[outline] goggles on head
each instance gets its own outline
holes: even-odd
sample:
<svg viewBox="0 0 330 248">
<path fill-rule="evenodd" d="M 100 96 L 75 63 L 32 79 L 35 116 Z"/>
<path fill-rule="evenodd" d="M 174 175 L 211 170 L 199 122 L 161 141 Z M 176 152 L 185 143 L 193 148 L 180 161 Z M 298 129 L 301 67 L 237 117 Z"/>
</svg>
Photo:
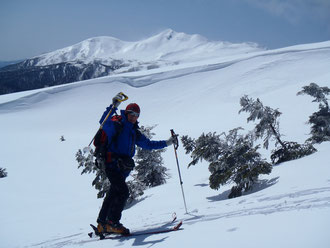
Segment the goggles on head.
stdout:
<svg viewBox="0 0 330 248">
<path fill-rule="evenodd" d="M 127 113 L 128 114 L 132 115 L 136 117 L 139 117 L 139 113 L 135 112 L 131 110 L 128 110 Z"/>
</svg>

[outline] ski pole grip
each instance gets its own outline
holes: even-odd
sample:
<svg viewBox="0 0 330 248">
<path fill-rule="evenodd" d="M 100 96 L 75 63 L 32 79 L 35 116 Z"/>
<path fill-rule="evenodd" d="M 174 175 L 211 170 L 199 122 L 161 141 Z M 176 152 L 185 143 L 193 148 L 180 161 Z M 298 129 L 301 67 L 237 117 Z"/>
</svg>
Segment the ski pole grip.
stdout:
<svg viewBox="0 0 330 248">
<path fill-rule="evenodd" d="M 176 151 L 179 145 L 178 139 L 178 135 L 176 134 L 175 133 L 173 129 L 169 130 L 171 131 L 171 135 L 174 139 L 175 137 L 175 142 L 173 144 Z"/>
<path fill-rule="evenodd" d="M 128 100 L 128 96 L 126 95 L 122 92 L 118 93 L 121 95 L 122 99 L 118 99 L 119 102 L 122 102 Z"/>
<path fill-rule="evenodd" d="M 105 124 L 106 121 L 113 112 L 115 108 L 115 106 L 112 106 L 112 107 L 104 119 L 100 126 L 98 130 L 102 129 L 104 124 Z M 117 99 L 120 103 L 127 100 L 128 98 L 129 97 L 122 92 L 119 92 L 121 93 L 117 93 L 120 95 L 121 99 Z M 97 131 L 96 133 L 91 141 L 88 146 L 89 147 L 90 147 L 94 140 L 97 134 Z"/>
</svg>

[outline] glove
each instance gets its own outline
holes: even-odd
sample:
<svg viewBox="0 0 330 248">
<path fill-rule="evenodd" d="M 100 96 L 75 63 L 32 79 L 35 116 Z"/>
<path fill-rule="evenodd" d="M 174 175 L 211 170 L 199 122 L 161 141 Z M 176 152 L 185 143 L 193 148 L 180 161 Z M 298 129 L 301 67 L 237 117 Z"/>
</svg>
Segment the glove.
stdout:
<svg viewBox="0 0 330 248">
<path fill-rule="evenodd" d="M 120 104 L 122 99 L 122 96 L 119 92 L 115 97 L 112 98 L 112 105 L 116 108 L 118 108 Z"/>
<path fill-rule="evenodd" d="M 167 146 L 169 146 L 173 144 L 177 145 L 177 141 L 176 136 L 174 137 L 172 136 L 167 140 L 166 141 Z"/>
<path fill-rule="evenodd" d="M 166 139 L 166 145 L 169 146 L 173 144 L 174 142 L 174 137 L 171 136 L 167 141 Z"/>
</svg>

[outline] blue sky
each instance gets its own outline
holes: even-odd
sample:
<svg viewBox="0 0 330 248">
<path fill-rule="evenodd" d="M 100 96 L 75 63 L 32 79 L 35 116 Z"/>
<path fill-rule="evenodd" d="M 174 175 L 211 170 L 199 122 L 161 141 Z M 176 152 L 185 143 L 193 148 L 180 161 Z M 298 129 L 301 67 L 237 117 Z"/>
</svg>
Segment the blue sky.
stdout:
<svg viewBox="0 0 330 248">
<path fill-rule="evenodd" d="M 28 0 L 0 0 L 0 60 L 11 60 L 27 58 L 74 44 L 91 37 L 100 36 L 111 36 L 128 41 L 137 41 L 158 33 L 168 28 L 189 34 L 199 34 L 211 40 L 218 40 L 232 42 L 257 42 L 260 46 L 270 49 L 300 44 L 330 40 L 330 0 Z"/>
</svg>

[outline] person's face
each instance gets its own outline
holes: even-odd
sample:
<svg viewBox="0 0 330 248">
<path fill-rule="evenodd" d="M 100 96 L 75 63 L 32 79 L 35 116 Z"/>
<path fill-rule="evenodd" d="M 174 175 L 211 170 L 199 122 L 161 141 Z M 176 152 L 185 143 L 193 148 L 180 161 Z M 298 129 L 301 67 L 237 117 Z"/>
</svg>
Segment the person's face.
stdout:
<svg viewBox="0 0 330 248">
<path fill-rule="evenodd" d="M 133 124 L 135 124 L 139 116 L 131 113 L 128 113 L 127 116 L 128 121 Z"/>
</svg>

